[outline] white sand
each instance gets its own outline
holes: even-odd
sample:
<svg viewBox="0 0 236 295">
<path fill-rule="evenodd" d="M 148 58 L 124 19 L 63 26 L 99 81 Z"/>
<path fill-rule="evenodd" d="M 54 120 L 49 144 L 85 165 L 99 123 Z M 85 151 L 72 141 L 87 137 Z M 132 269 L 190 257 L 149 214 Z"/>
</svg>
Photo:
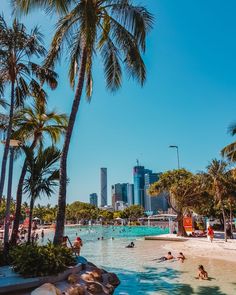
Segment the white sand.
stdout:
<svg viewBox="0 0 236 295">
<path fill-rule="evenodd" d="M 177 252 L 183 252 L 186 256 L 190 257 L 192 256 L 196 257 L 197 256 L 214 259 L 219 259 L 227 261 L 236 262 L 236 240 L 230 240 L 230 239 L 226 242 L 222 239 L 214 239 L 212 243 L 206 238 L 190 238 L 186 241 L 175 241 L 166 243 L 163 247 L 164 248 L 173 252 L 173 253 Z M 162 237 L 174 238 L 177 235 L 166 234 L 168 235 L 162 235 Z M 155 241 L 152 242 L 155 243 Z"/>
</svg>

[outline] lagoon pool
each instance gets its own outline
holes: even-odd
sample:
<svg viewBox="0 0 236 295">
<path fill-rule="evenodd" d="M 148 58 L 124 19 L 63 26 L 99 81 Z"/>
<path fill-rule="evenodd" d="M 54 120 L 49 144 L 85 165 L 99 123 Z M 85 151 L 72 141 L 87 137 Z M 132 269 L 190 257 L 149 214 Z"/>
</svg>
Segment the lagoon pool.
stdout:
<svg viewBox="0 0 236 295">
<path fill-rule="evenodd" d="M 193 294 L 202 295 L 236 295 L 236 279 L 235 264 L 219 260 L 202 258 L 196 256 L 188 257 L 188 253 L 183 253 L 187 256 L 187 260 L 183 264 L 176 261 L 168 261 L 160 263 L 153 260 L 166 254 L 170 242 L 158 241 L 148 241 L 143 238 L 146 235 L 156 235 L 166 233 L 167 229 L 162 229 L 155 227 L 66 227 L 66 233 L 73 242 L 77 234 L 84 240 L 84 245 L 80 254 L 98 266 L 110 271 L 114 272 L 119 276 L 121 283 L 119 287 L 115 290 L 115 295 L 166 295 L 170 294 L 177 295 L 189 295 Z M 195 279 L 197 268 L 199 264 L 203 264 L 208 272 L 210 277 L 210 281 L 200 281 Z M 136 248 L 130 249 L 124 247 L 133 240 Z M 104 240 L 98 240 L 102 235 Z"/>
</svg>

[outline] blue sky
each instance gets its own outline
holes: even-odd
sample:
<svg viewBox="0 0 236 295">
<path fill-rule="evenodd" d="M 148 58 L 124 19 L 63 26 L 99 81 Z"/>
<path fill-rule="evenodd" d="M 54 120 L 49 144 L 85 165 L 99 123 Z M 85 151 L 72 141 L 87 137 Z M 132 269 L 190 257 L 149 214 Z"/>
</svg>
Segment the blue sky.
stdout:
<svg viewBox="0 0 236 295">
<path fill-rule="evenodd" d="M 132 169 L 138 157 L 141 164 L 155 171 L 163 171 L 177 167 L 176 152 L 167 147 L 171 144 L 179 145 L 181 166 L 194 172 L 204 169 L 212 158 L 219 157 L 219 153 L 222 147 L 234 140 L 227 133 L 227 129 L 230 123 L 236 121 L 236 60 L 235 56 L 236 50 L 236 4 L 235 0 L 222 1 L 218 0 L 200 0 L 196 1 L 182 0 L 177 1 L 167 0 L 139 0 L 138 3 L 144 4 L 156 17 L 154 28 L 148 38 L 145 59 L 148 74 L 146 85 L 142 89 L 135 82 L 124 79 L 123 88 L 114 95 L 106 91 L 102 74 L 102 66 L 98 61 L 94 68 L 94 90 L 92 102 L 89 104 L 83 100 L 74 131 L 70 151 L 68 167 L 68 174 L 70 181 L 68 188 L 68 203 L 77 200 L 88 201 L 89 194 L 93 192 L 100 193 L 99 180 L 99 167 L 108 167 L 108 194 L 110 199 L 110 185 L 119 182 L 132 182 Z M 57 90 L 50 93 L 49 106 L 63 112 L 69 112 L 73 98 L 73 94 L 68 84 L 66 63 L 62 62 L 57 69 L 60 76 L 60 84 Z M 29 26 L 39 25 L 45 36 L 47 46 L 49 45 L 56 19 L 37 11 L 29 16 L 21 19 Z M 8 0 L 1 0 L 0 9 L 10 21 L 11 9 Z M 18 161 L 15 165 L 14 189 L 17 182 L 19 168 L 22 162 Z M 56 195 L 49 201 L 54 204 L 58 201 Z"/>
</svg>

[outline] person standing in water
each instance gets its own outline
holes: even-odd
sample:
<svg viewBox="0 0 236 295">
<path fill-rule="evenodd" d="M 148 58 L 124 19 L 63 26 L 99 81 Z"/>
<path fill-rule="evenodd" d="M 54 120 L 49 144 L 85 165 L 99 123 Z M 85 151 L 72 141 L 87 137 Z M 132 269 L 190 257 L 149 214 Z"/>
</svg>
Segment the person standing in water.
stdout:
<svg viewBox="0 0 236 295">
<path fill-rule="evenodd" d="M 81 248 L 83 245 L 82 239 L 79 237 L 77 237 L 74 242 L 73 244 L 73 248 L 77 255 L 80 255 Z"/>
</svg>

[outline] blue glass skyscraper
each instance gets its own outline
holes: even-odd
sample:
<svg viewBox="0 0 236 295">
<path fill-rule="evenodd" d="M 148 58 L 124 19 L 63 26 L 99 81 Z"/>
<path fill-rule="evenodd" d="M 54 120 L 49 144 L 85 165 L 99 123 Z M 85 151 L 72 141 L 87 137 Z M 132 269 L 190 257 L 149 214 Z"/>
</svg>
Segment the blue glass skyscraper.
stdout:
<svg viewBox="0 0 236 295">
<path fill-rule="evenodd" d="M 134 186 L 134 204 L 143 206 L 144 208 L 145 204 L 144 198 L 145 182 L 145 177 L 144 179 L 145 174 L 150 172 L 150 170 L 144 168 L 144 166 L 135 166 L 133 170 Z"/>
</svg>

